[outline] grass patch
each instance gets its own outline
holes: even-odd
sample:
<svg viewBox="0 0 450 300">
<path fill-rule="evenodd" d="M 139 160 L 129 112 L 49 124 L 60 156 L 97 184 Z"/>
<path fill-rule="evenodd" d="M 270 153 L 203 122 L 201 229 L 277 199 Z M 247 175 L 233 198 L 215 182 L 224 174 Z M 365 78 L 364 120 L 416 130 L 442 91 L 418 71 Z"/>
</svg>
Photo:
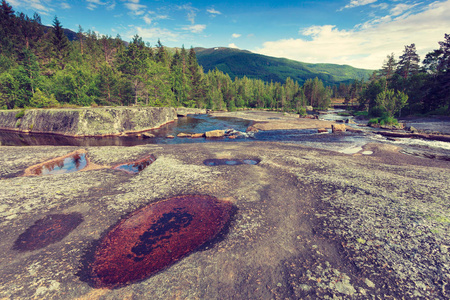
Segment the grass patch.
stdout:
<svg viewBox="0 0 450 300">
<path fill-rule="evenodd" d="M 382 126 L 397 126 L 398 124 L 398 120 L 392 117 L 380 117 L 376 118 L 373 118 L 369 120 L 368 125 L 378 124 Z"/>
<path fill-rule="evenodd" d="M 369 113 L 368 111 L 355 111 L 357 112 L 353 112 L 354 117 L 355 116 L 359 116 L 368 117 Z"/>
</svg>

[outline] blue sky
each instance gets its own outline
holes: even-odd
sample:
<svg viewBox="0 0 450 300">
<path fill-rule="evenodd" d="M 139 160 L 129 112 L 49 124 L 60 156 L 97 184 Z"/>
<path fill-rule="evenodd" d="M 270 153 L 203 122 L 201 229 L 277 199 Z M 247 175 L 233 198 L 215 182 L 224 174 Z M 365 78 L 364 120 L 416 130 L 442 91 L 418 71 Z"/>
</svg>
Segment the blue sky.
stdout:
<svg viewBox="0 0 450 300">
<path fill-rule="evenodd" d="M 179 1 L 157 0 L 153 1 L 137 0 L 79 0 L 75 1 L 37 0 L 9 0 L 15 11 L 22 12 L 30 16 L 37 11 L 41 16 L 44 24 L 51 25 L 53 19 L 56 15 L 64 27 L 77 31 L 80 24 L 86 32 L 89 29 L 103 35 L 110 35 L 114 37 L 118 34 L 125 40 L 129 40 L 137 33 L 147 42 L 154 46 L 159 38 L 165 46 L 176 47 L 234 47 L 272 56 L 283 57 L 305 62 L 346 64 L 356 67 L 372 69 L 379 69 L 388 54 L 394 53 L 396 57 L 402 54 L 405 45 L 415 43 L 419 54 L 423 60 L 425 54 L 439 47 L 438 41 L 443 41 L 445 33 L 450 33 L 450 0 L 441 1 L 399 0 L 385 1 L 381 0 L 303 1 L 241 1 Z"/>
</svg>

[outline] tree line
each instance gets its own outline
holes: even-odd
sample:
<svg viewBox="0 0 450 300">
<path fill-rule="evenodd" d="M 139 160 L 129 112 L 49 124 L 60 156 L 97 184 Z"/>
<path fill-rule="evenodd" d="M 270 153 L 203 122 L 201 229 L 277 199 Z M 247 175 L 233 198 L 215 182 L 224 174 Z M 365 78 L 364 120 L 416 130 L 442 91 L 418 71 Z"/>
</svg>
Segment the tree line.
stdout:
<svg viewBox="0 0 450 300">
<path fill-rule="evenodd" d="M 393 53 L 387 56 L 380 70 L 375 71 L 367 82 L 356 81 L 348 85 L 343 84 L 333 88 L 333 96 L 345 98 L 347 103 L 352 99 L 356 99 L 359 104 L 361 110 L 368 110 L 369 115 L 373 117 L 390 117 L 414 114 L 443 114 L 450 115 L 450 34 L 444 34 L 444 40 L 439 42 L 439 48 L 427 54 L 420 65 L 420 59 L 414 44 L 405 46 L 403 53 L 397 59 Z"/>
<path fill-rule="evenodd" d="M 2 0 L 0 8 L 0 108 L 6 109 L 32 107 L 42 107 L 114 105 L 180 106 L 232 111 L 239 108 L 264 108 L 305 113 L 305 107 L 327 108 L 333 98 L 344 98 L 346 103 L 357 102 L 361 110 L 368 110 L 372 116 L 396 116 L 400 114 L 426 113 L 436 111 L 450 114 L 450 67 L 450 36 L 446 34 L 438 49 L 427 54 L 421 66 L 414 44 L 405 47 L 404 53 L 397 60 L 393 54 L 389 55 L 380 70 L 374 72 L 368 82 L 362 79 L 337 86 L 326 86 L 317 78 L 308 80 L 302 85 L 288 77 L 284 84 L 246 78 L 233 78 L 217 69 L 205 73 L 198 63 L 194 49 L 169 49 L 158 40 L 155 46 L 146 43 L 137 35 L 127 44 L 119 35 L 114 37 L 97 34 L 80 26 L 75 39 L 69 41 L 59 20 L 56 16 L 51 27 L 42 26 L 40 15 L 35 13 L 32 18 L 20 13 L 16 13 L 6 1 Z"/>
<path fill-rule="evenodd" d="M 16 14 L 11 6 L 3 0 L 0 9 L 0 108 L 7 109 L 29 107 L 38 107 L 118 105 L 179 106 L 203 108 L 218 110 L 232 110 L 243 107 L 253 107 L 286 110 L 304 111 L 306 105 L 325 108 L 329 104 L 332 91 L 316 78 L 309 80 L 302 86 L 288 77 L 284 84 L 251 79 L 245 77 L 232 79 L 225 73 L 215 70 L 204 73 L 202 67 L 198 64 L 194 49 L 186 50 L 184 46 L 179 49 L 167 49 L 159 40 L 153 48 L 136 35 L 129 43 L 124 42 L 119 35 L 115 37 L 99 35 L 89 30 L 86 33 L 80 25 L 76 39 L 69 41 L 59 20 L 56 16 L 51 27 L 42 26 L 40 17 L 37 13 L 31 18 L 21 13 Z"/>
</svg>

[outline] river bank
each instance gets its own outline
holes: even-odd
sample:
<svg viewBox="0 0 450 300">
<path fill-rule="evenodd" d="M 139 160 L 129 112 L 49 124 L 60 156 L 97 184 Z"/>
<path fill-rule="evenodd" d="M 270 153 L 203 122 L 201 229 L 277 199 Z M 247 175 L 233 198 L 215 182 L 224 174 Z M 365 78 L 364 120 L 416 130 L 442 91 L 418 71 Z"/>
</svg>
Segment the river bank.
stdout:
<svg viewBox="0 0 450 300">
<path fill-rule="evenodd" d="M 114 136 L 127 134 L 141 132 L 160 127 L 177 119 L 177 114 L 176 109 L 167 107 L 103 107 L 93 108 L 87 107 L 85 108 L 55 109 L 1 110 L 0 113 L 0 130 L 5 130 L 26 133 L 34 133 L 59 135 L 72 137 L 107 136 Z"/>
<path fill-rule="evenodd" d="M 0 298 L 13 299 L 35 298 L 54 299 L 111 299 L 138 298 L 151 294 L 154 299 L 190 298 L 199 299 L 323 299 L 412 298 L 445 299 L 449 298 L 450 260 L 449 202 L 450 162 L 430 160 L 402 154 L 392 145 L 371 144 L 363 146 L 371 155 L 348 155 L 290 144 L 261 142 L 219 143 L 164 145 L 144 145 L 132 147 L 85 147 L 89 161 L 104 168 L 67 174 L 27 177 L 21 176 L 26 168 L 81 149 L 77 147 L 32 146 L 28 147 L 0 147 L 0 174 L 2 186 L 0 193 L 0 252 Z M 226 232 L 207 246 L 145 280 L 116 289 L 96 289 L 83 280 L 83 267 L 87 254 L 101 237 L 124 216 L 145 205 L 181 194 L 204 194 L 231 201 L 237 210 Z M 40 249 L 29 251 L 16 251 L 14 245 L 20 235 L 47 215 L 81 214 L 83 221 L 63 239 Z M 141 158 L 152 153 L 157 159 L 139 174 L 132 175 L 109 167 Z M 212 159 L 257 159 L 260 164 L 208 166 L 202 162 Z"/>
</svg>

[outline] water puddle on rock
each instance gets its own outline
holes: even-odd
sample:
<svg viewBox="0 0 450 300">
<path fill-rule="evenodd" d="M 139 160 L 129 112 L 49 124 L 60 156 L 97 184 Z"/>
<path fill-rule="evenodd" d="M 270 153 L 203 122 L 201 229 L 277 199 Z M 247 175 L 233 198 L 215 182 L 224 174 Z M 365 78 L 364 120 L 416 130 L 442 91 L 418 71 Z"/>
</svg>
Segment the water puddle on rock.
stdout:
<svg viewBox="0 0 450 300">
<path fill-rule="evenodd" d="M 43 248 L 49 245 L 60 241 L 83 222 L 83 216 L 79 213 L 72 213 L 70 214 L 55 214 L 49 215 L 37 221 L 23 233 L 18 238 L 15 242 L 13 248 L 14 250 L 23 251 L 31 251 Z"/>
<path fill-rule="evenodd" d="M 87 153 L 84 151 L 76 151 L 65 156 L 48 161 L 28 168 L 25 172 L 25 176 L 36 176 L 47 175 L 64 174 L 79 171 L 85 168 L 88 164 Z"/>
<path fill-rule="evenodd" d="M 146 206 L 130 214 L 121 220 L 99 241 L 98 245 L 85 254 L 84 268 L 78 274 L 81 278 L 95 288 L 118 288 L 145 279 L 179 260 L 202 245 L 218 236 L 225 228 L 233 212 L 232 202 L 219 200 L 214 197 L 205 195 L 181 195 Z"/>
<path fill-rule="evenodd" d="M 246 164 L 247 165 L 256 165 L 260 163 L 260 160 L 256 159 L 242 159 L 244 160 L 236 159 L 207 159 L 203 161 L 204 164 L 208 166 L 231 165 L 230 166 Z"/>
<path fill-rule="evenodd" d="M 152 154 L 151 154 L 139 160 L 128 163 L 118 165 L 112 168 L 114 169 L 123 171 L 130 174 L 136 174 L 142 171 L 156 160 L 156 157 Z"/>
</svg>

